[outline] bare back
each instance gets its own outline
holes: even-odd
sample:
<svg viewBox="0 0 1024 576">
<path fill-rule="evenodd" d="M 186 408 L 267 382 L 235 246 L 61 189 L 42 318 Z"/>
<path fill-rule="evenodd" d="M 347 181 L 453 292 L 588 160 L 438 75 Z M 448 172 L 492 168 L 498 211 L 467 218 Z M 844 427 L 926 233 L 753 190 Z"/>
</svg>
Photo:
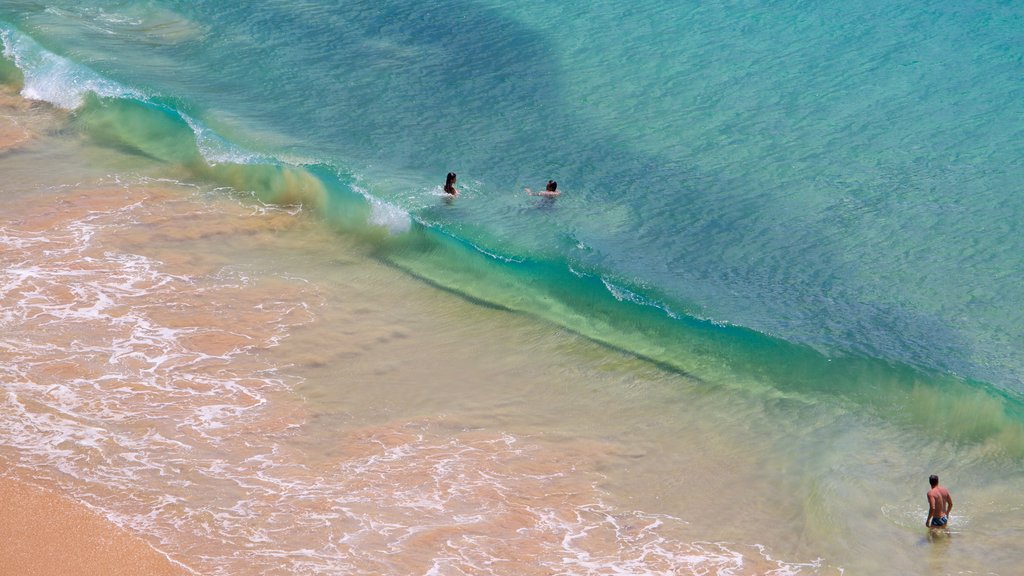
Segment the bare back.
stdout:
<svg viewBox="0 0 1024 576">
<path fill-rule="evenodd" d="M 930 490 L 927 494 L 930 509 L 928 514 L 932 517 L 940 517 L 947 516 L 952 507 L 952 499 L 947 489 L 942 486 L 936 486 Z"/>
</svg>

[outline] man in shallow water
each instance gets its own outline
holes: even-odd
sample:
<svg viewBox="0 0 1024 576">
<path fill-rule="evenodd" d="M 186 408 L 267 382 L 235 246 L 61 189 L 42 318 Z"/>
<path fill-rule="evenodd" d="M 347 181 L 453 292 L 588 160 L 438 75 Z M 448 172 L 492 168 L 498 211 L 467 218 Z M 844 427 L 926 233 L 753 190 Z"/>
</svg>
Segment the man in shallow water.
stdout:
<svg viewBox="0 0 1024 576">
<path fill-rule="evenodd" d="M 937 475 L 931 475 L 929 479 L 931 487 L 927 494 L 929 505 L 928 517 L 926 519 L 926 525 L 930 528 L 938 528 L 945 527 L 948 522 L 948 516 L 952 508 L 953 502 L 948 490 L 939 484 Z"/>
</svg>

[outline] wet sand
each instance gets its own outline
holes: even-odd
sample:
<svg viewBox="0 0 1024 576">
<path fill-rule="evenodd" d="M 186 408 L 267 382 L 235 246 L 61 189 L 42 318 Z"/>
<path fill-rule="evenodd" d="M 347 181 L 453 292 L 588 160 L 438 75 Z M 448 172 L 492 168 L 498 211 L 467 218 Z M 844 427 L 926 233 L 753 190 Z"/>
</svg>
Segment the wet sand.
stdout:
<svg viewBox="0 0 1024 576">
<path fill-rule="evenodd" d="M 0 576 L 117 576 L 121 575 L 178 576 L 190 573 L 138 538 L 119 528 L 101 516 L 53 491 L 41 489 L 8 477 L 0 477 Z"/>
</svg>

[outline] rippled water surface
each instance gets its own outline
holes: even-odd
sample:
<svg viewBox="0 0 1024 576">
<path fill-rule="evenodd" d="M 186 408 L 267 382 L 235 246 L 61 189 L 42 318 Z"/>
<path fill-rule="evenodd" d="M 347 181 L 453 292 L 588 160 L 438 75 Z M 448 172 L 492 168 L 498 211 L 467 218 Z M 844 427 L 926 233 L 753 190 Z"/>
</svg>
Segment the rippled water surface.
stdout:
<svg viewBox="0 0 1024 576">
<path fill-rule="evenodd" d="M 447 3 L 420 6 L 266 2 L 241 8 L 214 2 L 9 2 L 1 6 L 0 172 L 6 207 L 0 219 L 0 460 L 6 472 L 60 487 L 201 574 L 421 573 L 426 574 L 705 574 L 1014 573 L 1020 562 L 1024 429 L 1022 425 L 1020 208 L 1019 11 L 1011 5 L 969 9 L 876 2 L 855 8 L 791 2 L 774 5 Z M 929 473 L 939 473 L 957 498 L 950 532 L 930 538 L 922 525 Z M 565 190 L 555 202 L 524 196 L 551 177 Z M 442 199 L 439 175 L 458 170 L 460 198 Z"/>
<path fill-rule="evenodd" d="M 853 7 L 835 3 L 718 4 L 639 2 L 605 4 L 459 1 L 414 5 L 401 2 L 345 3 L 276 1 L 228 8 L 220 2 L 7 2 L 0 16 L 71 62 L 60 64 L 37 62 L 30 47 L 20 47 L 32 92 L 68 106 L 83 88 L 158 101 L 188 114 L 206 159 L 251 161 L 262 156 L 325 163 L 357 178 L 360 190 L 491 252 L 510 257 L 551 258 L 640 292 L 676 311 L 747 327 L 834 354 L 856 353 L 967 376 L 1021 393 L 1022 245 L 1014 227 L 1024 207 L 1018 202 L 1023 138 L 1019 37 L 1021 8 L 993 1 L 977 6 L 876 1 Z M 533 205 L 521 193 L 522 186 L 538 187 L 552 177 L 567 191 L 555 206 Z M 459 172 L 464 198 L 451 209 L 437 207 L 437 187 L 448 170 Z"/>
</svg>

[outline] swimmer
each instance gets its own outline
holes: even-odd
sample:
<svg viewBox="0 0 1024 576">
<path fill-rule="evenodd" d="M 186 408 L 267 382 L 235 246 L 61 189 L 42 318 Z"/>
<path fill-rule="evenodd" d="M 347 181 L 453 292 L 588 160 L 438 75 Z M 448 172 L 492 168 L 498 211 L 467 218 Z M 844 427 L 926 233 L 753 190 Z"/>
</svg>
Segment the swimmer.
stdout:
<svg viewBox="0 0 1024 576">
<path fill-rule="evenodd" d="M 457 178 L 456 174 L 453 172 L 449 172 L 446 177 L 446 181 L 443 188 L 444 192 L 452 196 L 455 196 L 459 194 L 458 190 L 453 186 L 456 182 Z"/>
<path fill-rule="evenodd" d="M 545 191 L 541 192 L 534 192 L 528 188 L 525 189 L 528 195 L 533 196 L 540 196 L 550 198 L 554 198 L 559 197 L 560 193 L 557 189 L 557 183 L 553 180 L 548 180 Z"/>
</svg>

